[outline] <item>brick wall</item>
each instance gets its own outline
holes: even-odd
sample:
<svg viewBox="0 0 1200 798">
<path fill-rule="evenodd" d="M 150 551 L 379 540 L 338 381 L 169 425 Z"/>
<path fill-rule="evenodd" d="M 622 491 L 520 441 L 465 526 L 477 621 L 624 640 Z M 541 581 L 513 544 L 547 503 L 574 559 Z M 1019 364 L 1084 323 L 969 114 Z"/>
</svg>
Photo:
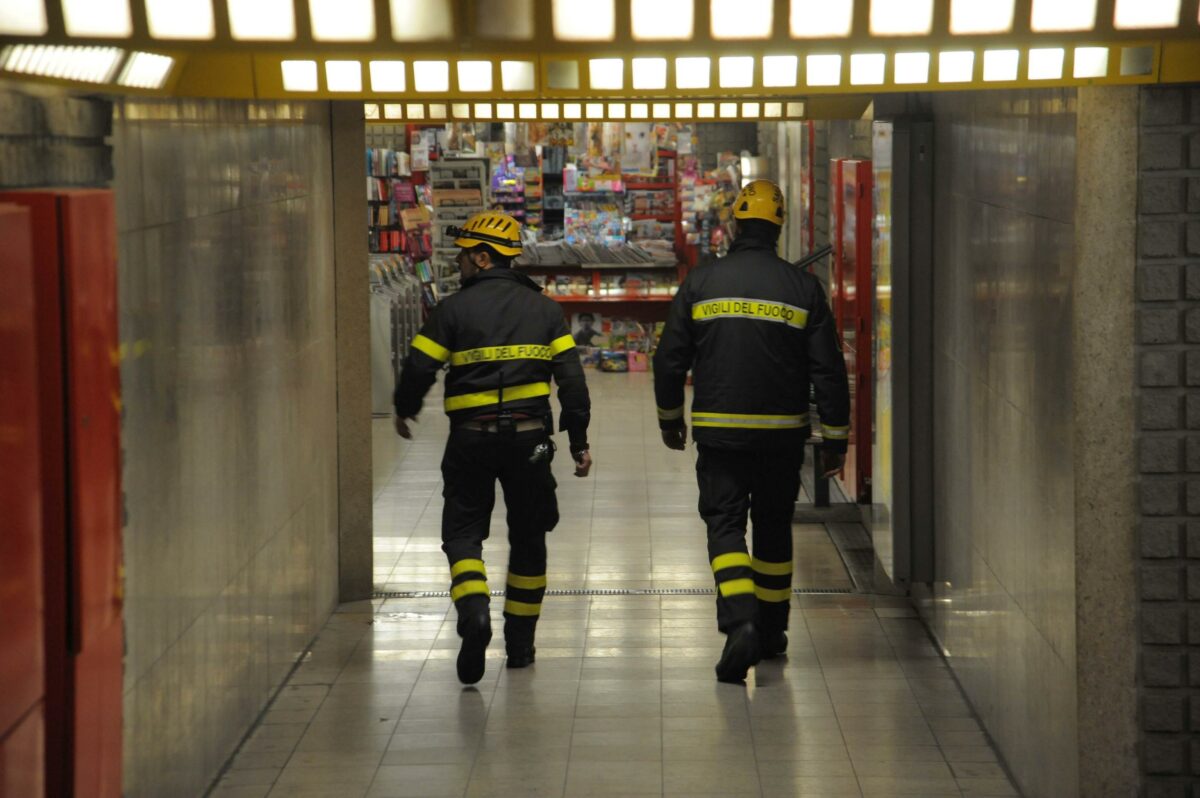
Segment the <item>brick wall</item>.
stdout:
<svg viewBox="0 0 1200 798">
<path fill-rule="evenodd" d="M 1200 798 L 1200 636 L 1200 346 L 1200 175 L 1200 87 L 1156 87 L 1142 89 L 1140 99 L 1137 296 L 1140 596 L 1141 669 L 1139 678 L 1142 770 L 1148 798 Z"/>
</svg>

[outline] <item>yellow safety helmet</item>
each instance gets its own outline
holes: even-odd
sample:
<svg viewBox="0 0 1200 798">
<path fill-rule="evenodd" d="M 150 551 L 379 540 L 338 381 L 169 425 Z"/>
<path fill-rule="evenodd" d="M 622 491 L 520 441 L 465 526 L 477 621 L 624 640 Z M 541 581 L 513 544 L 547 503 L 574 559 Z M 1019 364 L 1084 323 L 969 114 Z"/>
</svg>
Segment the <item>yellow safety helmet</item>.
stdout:
<svg viewBox="0 0 1200 798">
<path fill-rule="evenodd" d="M 761 219 L 782 226 L 785 213 L 785 206 L 782 192 L 776 184 L 770 181 L 760 179 L 748 183 L 740 192 L 735 202 L 733 214 L 736 219 Z"/>
<path fill-rule="evenodd" d="M 520 231 L 520 223 L 510 215 L 497 211 L 485 211 L 471 217 L 463 227 L 451 227 L 449 233 L 456 236 L 453 245 L 467 249 L 486 244 L 501 254 L 512 257 L 520 255 L 522 250 Z"/>
</svg>

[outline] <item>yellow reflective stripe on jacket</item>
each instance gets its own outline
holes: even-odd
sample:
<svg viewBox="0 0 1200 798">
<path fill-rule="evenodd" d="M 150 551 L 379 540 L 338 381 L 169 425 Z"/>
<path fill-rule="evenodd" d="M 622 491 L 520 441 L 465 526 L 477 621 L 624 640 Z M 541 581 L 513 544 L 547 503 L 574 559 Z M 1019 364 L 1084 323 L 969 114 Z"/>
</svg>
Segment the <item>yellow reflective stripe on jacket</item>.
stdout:
<svg viewBox="0 0 1200 798">
<path fill-rule="evenodd" d="M 445 363 L 450 357 L 450 351 L 445 347 L 441 345 L 429 338 L 421 334 L 417 334 L 412 341 L 412 347 L 418 350 L 439 362 Z"/>
<path fill-rule="evenodd" d="M 504 612 L 511 615 L 522 616 L 536 616 L 540 615 L 541 604 L 529 603 L 506 599 L 504 606 Z"/>
<path fill-rule="evenodd" d="M 461 366 L 487 362 L 518 360 L 535 360 L 550 361 L 553 356 L 552 345 L 519 344 L 479 348 L 451 353 L 450 358 L 451 366 Z"/>
<path fill-rule="evenodd" d="M 510 572 L 507 576 L 507 585 L 515 588 L 532 590 L 546 587 L 547 583 L 547 579 L 545 575 L 535 576 L 528 576 L 515 574 Z"/>
<path fill-rule="evenodd" d="M 465 596 L 475 594 L 479 594 L 488 595 L 490 592 L 486 582 L 479 580 L 469 580 L 452 587 L 450 592 L 452 601 L 456 601 Z"/>
<path fill-rule="evenodd" d="M 672 409 L 657 408 L 657 415 L 659 420 L 669 421 L 670 420 L 677 420 L 683 418 L 684 414 L 684 406 L 679 406 L 679 407 Z"/>
<path fill-rule="evenodd" d="M 575 342 L 572 336 L 568 334 L 560 337 L 551 342 L 550 347 L 553 355 L 557 355 L 567 351 L 575 347 Z"/>
<path fill-rule="evenodd" d="M 822 424 L 821 426 L 823 438 L 831 440 L 847 440 L 849 436 L 850 426 L 833 426 Z"/>
<path fill-rule="evenodd" d="M 780 323 L 796 329 L 805 329 L 809 311 L 789 304 L 749 298 L 730 297 L 716 299 L 698 303 L 692 306 L 692 318 L 696 321 L 708 321 L 723 318 L 743 318 Z"/>
<path fill-rule="evenodd" d="M 755 593 L 755 586 L 752 580 L 748 578 L 742 578 L 725 581 L 718 584 L 718 588 L 721 595 L 725 597 Z"/>
<path fill-rule="evenodd" d="M 759 600 L 767 602 L 776 603 L 786 602 L 790 600 L 791 592 L 790 588 L 773 589 L 756 586 L 755 591 L 756 596 Z"/>
<path fill-rule="evenodd" d="M 755 572 L 760 574 L 772 576 L 790 576 L 793 571 L 793 566 L 791 561 L 781 562 L 766 562 L 753 557 L 752 562 L 752 567 Z"/>
<path fill-rule="evenodd" d="M 444 405 L 446 411 L 450 412 L 496 404 L 500 403 L 500 392 L 496 390 L 446 397 Z M 506 387 L 503 392 L 504 402 L 509 402 L 551 395 L 550 383 L 544 382 L 530 384 Z"/>
<path fill-rule="evenodd" d="M 751 564 L 751 559 L 749 554 L 741 552 L 733 552 L 725 554 L 719 555 L 711 561 L 712 569 L 715 573 L 726 568 L 743 566 L 748 568 Z"/>
<path fill-rule="evenodd" d="M 795 415 L 763 415 L 740 413 L 718 413 L 702 412 L 693 410 L 692 416 L 693 426 L 751 429 L 796 429 L 808 426 L 809 422 L 807 413 Z"/>
<path fill-rule="evenodd" d="M 486 578 L 486 571 L 484 561 L 477 559 L 463 559 L 452 564 L 451 569 L 451 578 L 455 578 L 464 573 L 469 572 L 477 572 Z"/>
</svg>

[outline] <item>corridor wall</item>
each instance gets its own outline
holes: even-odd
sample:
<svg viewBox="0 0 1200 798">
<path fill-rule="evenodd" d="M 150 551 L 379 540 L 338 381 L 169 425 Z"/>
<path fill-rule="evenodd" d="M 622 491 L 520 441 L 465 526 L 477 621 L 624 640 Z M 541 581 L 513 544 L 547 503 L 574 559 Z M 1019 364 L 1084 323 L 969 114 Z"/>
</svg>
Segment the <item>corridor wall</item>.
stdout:
<svg viewBox="0 0 1200 798">
<path fill-rule="evenodd" d="M 224 101 L 157 101 L 128 99 L 116 105 L 113 128 L 115 185 L 118 204 L 120 330 L 125 358 L 122 365 L 126 567 L 125 792 L 128 797 L 202 795 L 336 604 L 337 588 L 337 473 L 333 264 L 329 107 L 322 103 L 251 103 Z"/>
</svg>

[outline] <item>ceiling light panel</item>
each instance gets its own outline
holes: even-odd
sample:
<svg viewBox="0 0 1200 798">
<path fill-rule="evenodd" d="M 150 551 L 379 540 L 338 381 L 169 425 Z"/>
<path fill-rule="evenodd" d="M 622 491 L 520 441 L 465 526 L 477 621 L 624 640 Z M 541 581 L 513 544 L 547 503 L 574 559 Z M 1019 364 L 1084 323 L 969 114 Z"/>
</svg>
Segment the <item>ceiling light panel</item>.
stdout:
<svg viewBox="0 0 1200 798">
<path fill-rule="evenodd" d="M 653 114 L 655 119 L 663 120 L 671 118 L 671 107 L 669 103 L 654 103 L 652 109 Z"/>
<path fill-rule="evenodd" d="M 793 38 L 815 38 L 846 37 L 851 33 L 853 18 L 853 0 L 791 0 L 790 21 L 790 30 Z"/>
<path fill-rule="evenodd" d="M 783 116 L 782 103 L 774 102 L 769 102 L 764 104 L 764 108 L 763 115 L 768 118 L 779 118 Z"/>
<path fill-rule="evenodd" d="M 281 62 L 281 71 L 284 90 L 294 92 L 314 92 L 318 90 L 317 67 L 316 61 L 310 60 L 286 60 Z"/>
<path fill-rule="evenodd" d="M 428 111 L 427 116 L 431 119 L 446 119 L 448 115 L 448 105 L 444 103 L 432 103 L 428 105 Z M 417 105 L 408 105 L 409 109 L 416 109 L 416 116 L 410 113 L 410 117 L 415 118 L 425 118 L 425 106 L 419 104 Z"/>
<path fill-rule="evenodd" d="M 929 33 L 932 27 L 933 0 L 871 0 L 870 13 L 870 30 L 873 35 L 890 36 L 913 35 L 924 35 Z M 983 3 L 988 0 L 976 0 Z"/>
<path fill-rule="evenodd" d="M 604 116 L 604 108 L 603 103 L 586 103 L 586 114 L 588 119 L 602 119 Z"/>
<path fill-rule="evenodd" d="M 475 116 L 480 119 L 492 119 L 492 103 L 476 103 L 474 107 Z"/>
<path fill-rule="evenodd" d="M 786 107 L 787 117 L 803 117 L 805 109 L 803 102 L 788 102 Z"/>
<path fill-rule="evenodd" d="M 470 105 L 467 103 L 454 103 L 452 106 L 452 113 L 455 118 L 464 119 L 470 117 Z"/>
<path fill-rule="evenodd" d="M 236 40 L 258 40 L 289 41 L 295 39 L 296 33 L 294 6 L 293 0 L 227 0 L 227 7 L 232 38 Z"/>
<path fill-rule="evenodd" d="M 763 74 L 762 81 L 764 87 L 796 87 L 798 76 L 798 56 L 763 56 Z"/>
<path fill-rule="evenodd" d="M 516 105 L 513 103 L 499 103 L 496 107 L 496 115 L 498 119 L 505 120 L 511 120 L 515 118 L 516 114 Z"/>
<path fill-rule="evenodd" d="M 534 0 L 487 0 L 487 2 L 478 2 L 473 4 L 475 12 L 475 33 L 482 38 L 492 40 L 527 41 L 534 38 L 535 32 Z M 440 5 L 449 6 L 444 0 L 434 0 Z"/>
<path fill-rule="evenodd" d="M 1107 76 L 1109 54 L 1109 50 L 1105 47 L 1076 47 L 1074 53 L 1073 78 L 1098 78 Z"/>
<path fill-rule="evenodd" d="M 908 52 L 904 53 L 897 53 L 894 58 L 894 82 L 898 84 L 919 84 L 928 82 L 930 59 L 930 54 L 926 52 Z"/>
<path fill-rule="evenodd" d="M 1173 28 L 1178 26 L 1180 15 L 1180 0 L 1116 0 L 1114 18 L 1114 26 L 1119 29 Z"/>
<path fill-rule="evenodd" d="M 638 40 L 691 40 L 694 30 L 694 0 L 631 0 L 631 20 L 633 37 Z"/>
<path fill-rule="evenodd" d="M 1096 0 L 1032 0 L 1031 21 L 1031 29 L 1036 32 L 1075 31 L 1091 30 L 1095 27 L 1096 7 Z"/>
<path fill-rule="evenodd" d="M 589 59 L 589 81 L 591 89 L 604 90 L 622 90 L 624 86 L 624 60 L 619 58 L 607 58 L 603 59 Z"/>
<path fill-rule="evenodd" d="M 626 105 L 623 103 L 608 103 L 608 116 L 612 119 L 626 119 Z"/>
<path fill-rule="evenodd" d="M 806 56 L 806 81 L 808 86 L 836 86 L 840 84 L 842 59 L 841 55 L 831 54 L 814 54 Z"/>
<path fill-rule="evenodd" d="M 719 84 L 721 88 L 747 88 L 753 85 L 754 67 L 754 58 L 747 56 L 734 56 L 730 57 L 720 57 L 718 62 Z"/>
<path fill-rule="evenodd" d="M 90 83 L 107 83 L 111 81 L 123 54 L 121 49 L 113 47 L 93 47 L 26 45 L 13 45 L 0 52 L 0 68 L 9 72 Z"/>
<path fill-rule="evenodd" d="M 850 81 L 852 85 L 882 85 L 885 77 L 886 55 L 882 53 L 857 53 L 850 56 Z"/>
<path fill-rule="evenodd" d="M 565 103 L 563 106 L 563 116 L 567 119 L 580 119 L 582 116 L 582 104 L 578 103 Z"/>
<path fill-rule="evenodd" d="M 559 118 L 560 114 L 559 104 L 555 103 L 542 103 L 540 108 L 541 118 L 548 120 L 555 120 Z"/>
<path fill-rule="evenodd" d="M 453 37 L 453 28 L 452 5 L 441 0 L 390 0 L 390 12 L 392 36 L 395 41 L 413 42 L 420 41 L 445 40 Z"/>
<path fill-rule="evenodd" d="M 308 0 L 313 39 L 319 41 L 368 41 L 375 38 L 374 0 Z"/>
<path fill-rule="evenodd" d="M 425 118 L 425 105 L 418 103 L 411 103 L 406 105 L 406 113 L 409 119 L 421 119 Z M 441 107 L 441 116 L 436 118 L 444 118 L 446 115 L 446 108 L 443 104 Z M 431 106 L 431 116 L 433 115 L 432 110 L 438 106 Z"/>
<path fill-rule="evenodd" d="M 709 102 L 705 102 L 697 104 L 697 116 L 701 118 L 713 118 L 716 113 L 716 104 Z"/>
<path fill-rule="evenodd" d="M 1018 77 L 1020 51 L 1013 49 L 1008 50 L 989 50 L 984 52 L 983 65 L 983 81 L 988 82 L 1016 81 Z"/>
<path fill-rule="evenodd" d="M 394 103 L 385 103 L 383 106 L 383 114 L 385 119 L 403 119 L 403 108 L 402 104 Z"/>
<path fill-rule="evenodd" d="M 458 87 L 460 91 L 473 92 L 491 92 L 493 87 L 492 63 L 487 61 L 458 61 L 457 68 Z"/>
<path fill-rule="evenodd" d="M 1004 33 L 1012 29 L 1014 16 L 1015 0 L 951 0 L 950 13 L 950 32 L 956 34 Z"/>
<path fill-rule="evenodd" d="M 164 39 L 188 39 L 207 40 L 215 37 L 215 25 L 211 0 L 145 0 L 148 27 L 152 37 Z"/>
<path fill-rule="evenodd" d="M 380 108 L 378 103 L 364 103 L 364 116 L 366 120 L 380 120 Z"/>
<path fill-rule="evenodd" d="M 43 0 L 5 0 L 0 5 L 0 35 L 25 35 L 40 36 L 45 34 L 48 28 Z"/>
<path fill-rule="evenodd" d="M 938 82 L 943 83 L 963 83 L 970 82 L 972 78 L 974 65 L 974 51 L 944 51 L 939 53 L 938 60 Z"/>
<path fill-rule="evenodd" d="M 115 37 L 129 37 L 133 31 L 128 0 L 63 0 L 62 5 L 65 30 L 70 36 Z"/>
<path fill-rule="evenodd" d="M 711 60 L 707 57 L 680 57 L 675 60 L 676 87 L 682 89 L 705 89 L 711 86 Z"/>
<path fill-rule="evenodd" d="M 760 103 L 754 102 L 743 102 L 741 108 L 741 113 L 743 117 L 750 118 L 756 118 L 760 116 Z"/>
<path fill-rule="evenodd" d="M 1028 51 L 1028 76 L 1030 80 L 1039 80 L 1058 79 L 1062 77 L 1065 52 L 1063 48 L 1035 48 Z"/>
<path fill-rule="evenodd" d="M 639 119 L 644 120 L 649 118 L 649 105 L 645 103 L 632 103 L 630 106 L 630 117 L 634 119 Z"/>
<path fill-rule="evenodd" d="M 667 62 L 665 58 L 633 58 L 632 63 L 632 76 L 633 88 L 639 90 L 650 90 L 665 89 L 667 82 Z"/>
<path fill-rule="evenodd" d="M 738 104 L 735 102 L 720 102 L 719 113 L 721 118 L 729 119 L 738 117 Z"/>
<path fill-rule="evenodd" d="M 714 39 L 758 39 L 769 38 L 773 31 L 773 0 L 710 0 L 711 34 Z"/>
<path fill-rule="evenodd" d="M 694 112 L 692 103 L 675 103 L 675 117 L 678 119 L 691 119 Z"/>
<path fill-rule="evenodd" d="M 168 56 L 142 52 L 133 52 L 129 57 L 117 82 L 121 85 L 135 88 L 152 89 L 160 89 L 165 83 L 175 60 Z"/>
<path fill-rule="evenodd" d="M 528 61 L 501 61 L 501 73 L 502 87 L 504 91 L 533 91 L 535 87 L 535 63 Z"/>
<path fill-rule="evenodd" d="M 537 119 L 538 115 L 537 103 L 521 103 L 519 106 L 519 115 L 521 119 Z"/>
<path fill-rule="evenodd" d="M 329 91 L 342 93 L 347 92 L 357 93 L 362 91 L 362 74 L 360 61 L 332 60 L 325 62 L 326 83 Z"/>
<path fill-rule="evenodd" d="M 615 0 L 553 0 L 552 11 L 555 38 L 566 41 L 612 41 L 615 36 Z"/>
<path fill-rule="evenodd" d="M 447 61 L 413 61 L 414 88 L 419 92 L 447 92 L 449 88 L 449 65 Z"/>
<path fill-rule="evenodd" d="M 406 78 L 404 61 L 370 61 L 369 70 L 372 90 L 376 92 L 397 93 L 402 93 L 406 91 Z"/>
</svg>

